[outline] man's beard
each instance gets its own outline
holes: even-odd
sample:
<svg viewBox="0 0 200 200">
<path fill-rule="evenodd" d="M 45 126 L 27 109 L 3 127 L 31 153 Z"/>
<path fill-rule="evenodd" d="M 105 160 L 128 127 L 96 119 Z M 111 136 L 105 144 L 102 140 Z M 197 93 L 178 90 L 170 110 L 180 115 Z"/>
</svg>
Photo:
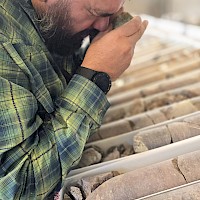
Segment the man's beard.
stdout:
<svg viewBox="0 0 200 200">
<path fill-rule="evenodd" d="M 65 56 L 73 53 L 81 47 L 83 40 L 86 36 L 91 35 L 91 36 L 96 35 L 98 31 L 94 29 L 87 29 L 80 32 L 76 33 L 73 32 L 73 26 L 72 26 L 70 5 L 69 1 L 65 0 L 59 0 L 54 4 L 49 7 L 47 12 L 45 14 L 41 13 L 40 14 L 39 21 L 40 29 L 41 33 L 45 40 L 46 45 L 50 52 Z"/>
</svg>

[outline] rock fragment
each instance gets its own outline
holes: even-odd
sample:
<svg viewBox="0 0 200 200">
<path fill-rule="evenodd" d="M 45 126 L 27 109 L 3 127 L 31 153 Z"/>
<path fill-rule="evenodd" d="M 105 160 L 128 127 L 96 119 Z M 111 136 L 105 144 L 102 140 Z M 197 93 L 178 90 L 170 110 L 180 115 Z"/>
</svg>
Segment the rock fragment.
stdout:
<svg viewBox="0 0 200 200">
<path fill-rule="evenodd" d="M 103 162 L 112 160 L 120 158 L 120 153 L 117 147 L 115 147 L 112 152 L 108 153 L 103 159 Z"/>
<path fill-rule="evenodd" d="M 79 183 L 77 183 L 79 187 L 80 187 L 83 192 L 84 196 L 84 198 L 88 197 L 97 187 L 106 181 L 120 174 L 118 173 L 120 172 L 114 171 L 111 172 L 100 174 L 96 176 L 89 177 L 83 178 L 82 179 L 77 182 Z"/>
<path fill-rule="evenodd" d="M 78 187 L 72 186 L 71 185 L 69 192 L 69 193 L 73 196 L 74 200 L 83 200 L 83 197 L 81 191 Z"/>
<path fill-rule="evenodd" d="M 80 161 L 77 167 L 79 168 L 81 167 L 85 167 L 93 164 L 98 163 L 101 161 L 102 157 L 102 156 L 101 152 L 97 150 L 97 148 L 92 147 L 88 147 L 88 148 L 84 150 Z"/>
<path fill-rule="evenodd" d="M 64 200 L 73 200 L 66 194 L 64 194 L 63 199 Z"/>
<path fill-rule="evenodd" d="M 200 151 L 195 151 L 197 152 L 193 152 L 183 155 L 179 156 L 178 159 L 178 166 L 181 171 L 183 174 L 187 182 L 190 182 L 200 180 L 200 166 L 199 168 L 200 162 Z"/>
<path fill-rule="evenodd" d="M 173 122 L 175 123 L 171 123 L 167 125 L 169 130 L 171 134 L 172 140 L 174 142 L 180 141 L 185 139 L 199 135 L 200 135 L 200 128 L 198 128 L 194 125 L 184 122 Z"/>
<path fill-rule="evenodd" d="M 164 113 L 167 118 L 168 119 L 172 119 L 176 118 L 180 116 L 184 116 L 184 115 L 198 111 L 198 108 L 194 106 L 190 100 L 186 100 L 184 101 L 183 101 L 173 104 L 170 106 L 166 108 L 161 109 L 163 113 Z"/>
<path fill-rule="evenodd" d="M 133 146 L 134 150 L 136 153 L 140 153 L 145 151 L 163 146 L 171 143 L 171 136 L 169 131 L 167 127 L 165 126 L 162 126 L 140 132 L 134 136 L 133 137 Z"/>
</svg>

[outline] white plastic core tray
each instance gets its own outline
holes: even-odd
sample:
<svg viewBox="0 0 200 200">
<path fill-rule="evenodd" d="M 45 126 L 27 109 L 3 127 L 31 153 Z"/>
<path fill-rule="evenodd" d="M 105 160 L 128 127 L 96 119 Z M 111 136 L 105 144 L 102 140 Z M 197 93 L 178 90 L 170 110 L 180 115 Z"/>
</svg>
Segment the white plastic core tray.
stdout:
<svg viewBox="0 0 200 200">
<path fill-rule="evenodd" d="M 71 171 L 68 175 L 64 183 L 64 188 L 69 185 L 71 185 L 78 180 L 82 178 L 92 176 L 111 171 L 119 171 L 120 173 L 124 173 L 130 171 L 150 165 L 156 163 L 161 162 L 165 160 L 171 159 L 180 155 L 195 151 L 200 150 L 200 136 L 196 136 L 191 138 L 168 145 L 144 152 L 143 153 L 135 154 L 121 158 L 101 163 L 78 169 Z M 142 15 L 142 19 L 146 19 L 150 22 L 147 30 L 145 34 L 156 36 L 165 40 L 172 40 L 177 41 L 184 44 L 188 44 L 197 48 L 200 48 L 200 27 L 190 25 L 186 25 L 181 23 L 168 20 L 160 19 L 155 18 L 147 15 Z M 180 121 L 186 117 L 200 115 L 200 111 L 194 113 L 171 120 L 169 120 L 159 124 L 146 127 L 141 129 L 117 136 L 97 141 L 87 144 L 88 145 L 97 145 L 105 151 L 110 147 L 115 145 L 124 144 L 132 144 L 133 139 L 133 135 L 142 130 L 153 128 L 169 123 L 171 121 Z M 138 199 L 139 200 L 145 199 L 145 197 Z"/>
<path fill-rule="evenodd" d="M 111 171 L 119 171 L 120 173 L 124 173 L 130 171 L 156 163 L 176 157 L 180 155 L 195 151 L 200 150 L 200 136 L 190 138 L 174 143 L 161 147 L 144 152 L 140 153 L 109 161 L 96 164 L 90 166 L 77 169 L 71 171 L 66 179 L 66 185 L 69 185 L 84 177 L 92 176 Z M 114 145 L 123 144 L 127 143 L 132 145 L 133 135 L 139 130 L 133 131 L 128 133 L 98 141 L 88 144 L 89 145 L 96 145 L 105 150 Z M 162 125 L 169 123 L 169 121 L 180 121 L 185 118 L 186 116 L 184 116 L 176 119 L 167 121 L 159 124 L 146 127 L 140 130 L 150 129 Z M 192 116 L 200 115 L 200 111 L 187 115 L 188 116 L 187 117 Z"/>
</svg>

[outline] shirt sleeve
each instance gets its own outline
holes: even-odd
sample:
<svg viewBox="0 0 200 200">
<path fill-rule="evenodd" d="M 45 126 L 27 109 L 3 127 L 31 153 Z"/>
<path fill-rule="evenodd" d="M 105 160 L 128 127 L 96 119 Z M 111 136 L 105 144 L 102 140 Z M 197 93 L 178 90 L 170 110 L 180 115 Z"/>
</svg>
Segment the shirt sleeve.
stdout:
<svg viewBox="0 0 200 200">
<path fill-rule="evenodd" d="M 52 100 L 50 95 L 45 94 L 49 92 L 42 80 L 42 73 L 34 73 L 30 70 L 35 66 L 28 66 L 28 62 L 21 58 L 10 46 L 5 51 L 5 47 L 1 44 L 0 49 L 0 166 L 0 199 L 43 199 L 51 193 L 59 184 L 73 166 L 77 164 L 81 156 L 85 144 L 90 134 L 100 127 L 103 117 L 109 106 L 109 104 L 103 92 L 92 82 L 79 75 L 74 75 L 66 88 L 64 88 L 58 97 Z M 46 111 L 43 118 L 39 113 L 39 105 L 44 98 L 46 103 L 43 108 L 53 107 L 51 112 Z M 44 63 L 37 61 L 38 66 Z M 49 74 L 49 79 L 51 78 L 51 74 Z M 30 86 L 35 86 L 36 88 Z"/>
</svg>

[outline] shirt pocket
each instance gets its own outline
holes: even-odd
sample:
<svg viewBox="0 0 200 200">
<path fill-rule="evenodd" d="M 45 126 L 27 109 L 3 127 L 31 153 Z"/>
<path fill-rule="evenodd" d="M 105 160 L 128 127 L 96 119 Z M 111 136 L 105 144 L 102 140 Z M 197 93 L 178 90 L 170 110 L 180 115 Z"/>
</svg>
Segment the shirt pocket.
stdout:
<svg viewBox="0 0 200 200">
<path fill-rule="evenodd" d="M 46 77 L 55 76 L 56 79 L 58 77 L 57 76 L 53 69 L 44 52 L 41 47 L 37 47 L 20 43 L 10 44 L 12 43 L 7 42 L 2 44 L 5 50 L 9 55 L 12 61 L 26 76 L 29 82 L 30 86 L 30 90 L 36 98 L 48 113 L 50 113 L 54 111 L 54 106 L 50 92 L 46 86 L 47 83 L 45 83 L 46 79 Z"/>
</svg>

